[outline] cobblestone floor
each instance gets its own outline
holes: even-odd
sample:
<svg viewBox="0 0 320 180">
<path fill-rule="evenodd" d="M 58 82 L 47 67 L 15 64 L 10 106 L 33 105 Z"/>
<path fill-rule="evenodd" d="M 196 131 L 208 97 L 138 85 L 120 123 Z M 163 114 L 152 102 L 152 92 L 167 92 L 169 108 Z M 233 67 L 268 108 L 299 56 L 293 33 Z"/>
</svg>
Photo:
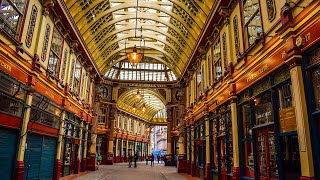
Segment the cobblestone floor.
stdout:
<svg viewBox="0 0 320 180">
<path fill-rule="evenodd" d="M 132 167 L 128 168 L 128 163 L 120 163 L 112 165 L 100 165 L 99 170 L 89 173 L 77 178 L 77 180 L 176 180 L 197 179 L 192 177 L 185 174 L 178 174 L 176 167 L 167 167 L 162 164 L 157 164 L 156 162 L 154 167 L 145 164 L 145 162 L 139 162 L 136 169 Z"/>
</svg>

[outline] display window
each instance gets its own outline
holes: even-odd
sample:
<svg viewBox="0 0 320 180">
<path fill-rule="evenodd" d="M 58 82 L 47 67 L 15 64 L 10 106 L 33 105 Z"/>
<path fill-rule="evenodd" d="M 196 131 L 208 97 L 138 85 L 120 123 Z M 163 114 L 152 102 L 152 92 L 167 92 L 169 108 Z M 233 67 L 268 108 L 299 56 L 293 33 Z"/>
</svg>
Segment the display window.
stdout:
<svg viewBox="0 0 320 180">
<path fill-rule="evenodd" d="M 294 137 L 296 137 L 296 119 L 294 105 L 292 98 L 292 92 L 289 69 L 285 68 L 278 72 L 276 72 L 240 94 L 238 100 L 238 117 L 240 129 L 240 137 L 241 141 L 240 145 L 241 171 L 241 175 L 249 178 L 270 179 L 287 179 L 283 177 L 291 177 L 288 179 L 293 179 L 300 178 L 301 170 L 295 166 L 291 168 L 287 168 L 283 166 L 289 162 L 300 164 L 300 159 L 295 156 L 288 156 L 289 150 L 293 154 L 299 155 L 298 141 L 294 146 Z M 286 144 L 282 144 L 285 140 Z"/>
<path fill-rule="evenodd" d="M 221 177 L 222 179 L 226 179 L 230 176 L 232 176 L 233 158 L 233 152 L 232 131 L 231 114 L 230 105 L 231 104 L 227 103 L 217 108 L 217 109 L 213 116 L 215 117 L 212 120 L 212 132 L 213 152 L 213 169 L 218 170 L 220 171 Z"/>
<path fill-rule="evenodd" d="M 319 155 L 320 149 L 320 44 L 317 43 L 307 51 L 303 54 L 303 64 L 304 68 L 305 88 L 308 110 L 309 120 L 311 133 L 312 143 L 313 156 L 315 169 L 315 173 L 316 179 L 320 179 L 320 153 Z"/>
</svg>

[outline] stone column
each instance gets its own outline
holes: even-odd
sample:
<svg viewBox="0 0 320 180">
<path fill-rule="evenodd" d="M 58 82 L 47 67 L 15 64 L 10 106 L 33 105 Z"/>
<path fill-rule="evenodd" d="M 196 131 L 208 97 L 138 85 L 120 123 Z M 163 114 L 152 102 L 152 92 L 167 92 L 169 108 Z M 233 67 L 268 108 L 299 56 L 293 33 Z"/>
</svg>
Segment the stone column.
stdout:
<svg viewBox="0 0 320 180">
<path fill-rule="evenodd" d="M 108 165 L 112 165 L 113 163 L 114 156 L 113 147 L 113 140 L 114 128 L 116 112 L 116 108 L 117 107 L 113 106 L 111 108 L 109 120 L 110 120 L 110 129 L 109 142 L 107 158 L 107 163 Z"/>
<path fill-rule="evenodd" d="M 240 128 L 238 125 L 237 116 L 237 112 L 236 97 L 234 96 L 232 97 L 231 98 L 231 111 L 232 129 L 232 133 L 233 151 L 233 169 L 232 171 L 233 175 L 232 179 L 235 180 L 240 180 L 240 173 L 239 154 L 239 144 L 238 129 Z"/>
<path fill-rule="evenodd" d="M 62 173 L 62 162 L 60 160 L 62 148 L 63 143 L 62 139 L 63 140 L 64 123 L 65 117 L 65 111 L 61 112 L 61 118 L 59 124 L 59 133 L 57 147 L 57 153 L 56 157 L 55 172 L 54 179 L 57 180 L 61 177 Z"/>
<path fill-rule="evenodd" d="M 194 153 L 195 149 L 193 148 L 195 148 L 194 137 L 194 126 L 192 123 L 191 128 L 191 175 L 194 176 L 195 176 L 195 170 Z"/>
<path fill-rule="evenodd" d="M 83 153 L 82 166 L 82 170 L 85 171 L 86 171 L 86 163 L 87 159 L 86 161 L 87 157 L 86 159 L 87 155 L 87 150 L 88 134 L 88 130 L 89 126 L 87 123 L 85 129 L 86 129 L 85 134 L 84 147 L 83 145 L 84 150 Z"/>
<path fill-rule="evenodd" d="M 210 165 L 210 132 L 209 125 L 210 127 L 209 122 L 209 116 L 210 115 L 206 114 L 205 121 L 205 128 L 206 150 L 206 159 L 205 163 L 206 161 L 205 170 L 205 179 L 208 180 L 210 179 L 210 170 L 211 172 Z"/>
<path fill-rule="evenodd" d="M 190 170 L 191 164 L 190 149 L 191 143 L 190 128 L 189 124 L 187 127 L 187 174 L 188 174 L 192 173 L 190 172 L 191 168 Z"/>
<path fill-rule="evenodd" d="M 16 166 L 15 179 L 18 180 L 23 180 L 24 178 L 24 157 L 26 146 L 27 135 L 28 127 L 28 122 L 29 124 L 31 110 L 32 98 L 33 97 L 30 91 L 26 98 L 26 107 L 24 112 L 24 116 L 22 122 L 21 130 L 20 135 L 20 140 L 17 159 Z"/>
<path fill-rule="evenodd" d="M 315 179 L 313 160 L 311 141 L 310 133 L 308 116 L 307 107 L 305 96 L 303 77 L 301 66 L 301 62 L 302 56 L 300 55 L 293 55 L 286 59 L 286 61 L 290 66 L 290 73 L 292 85 L 293 100 L 294 100 L 296 119 L 297 129 L 299 144 L 299 148 L 301 168 L 301 179 L 306 180 Z"/>
<path fill-rule="evenodd" d="M 182 128 L 181 127 L 179 134 L 180 132 L 179 136 L 179 140 L 178 144 L 179 144 L 178 164 L 177 168 L 178 166 L 178 173 L 186 173 L 186 159 L 185 144 L 186 140 L 185 142 L 185 136 L 184 136 L 186 131 L 186 127 Z"/>
</svg>

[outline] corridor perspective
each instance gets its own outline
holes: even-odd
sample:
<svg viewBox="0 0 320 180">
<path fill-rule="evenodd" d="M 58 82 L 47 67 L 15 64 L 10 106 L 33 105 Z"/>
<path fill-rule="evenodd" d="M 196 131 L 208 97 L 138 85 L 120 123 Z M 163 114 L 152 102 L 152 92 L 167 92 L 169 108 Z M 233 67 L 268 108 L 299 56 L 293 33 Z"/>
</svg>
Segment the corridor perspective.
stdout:
<svg viewBox="0 0 320 180">
<path fill-rule="evenodd" d="M 152 179 L 259 180 L 320 180 L 320 0 L 0 0 L 0 180 L 58 180 L 79 178 L 84 179 Z M 138 162 L 138 168 L 128 167 L 129 162 Z M 154 159 L 155 167 L 149 165 Z"/>
</svg>

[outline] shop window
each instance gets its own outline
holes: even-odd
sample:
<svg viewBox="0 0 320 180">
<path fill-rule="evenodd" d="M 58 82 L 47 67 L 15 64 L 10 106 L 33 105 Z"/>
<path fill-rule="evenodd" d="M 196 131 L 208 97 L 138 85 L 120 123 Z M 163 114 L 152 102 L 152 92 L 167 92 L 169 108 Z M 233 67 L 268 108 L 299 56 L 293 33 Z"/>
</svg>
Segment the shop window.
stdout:
<svg viewBox="0 0 320 180">
<path fill-rule="evenodd" d="M 221 49 L 220 40 L 219 40 L 215 43 L 213 53 L 214 63 L 215 79 L 215 80 L 219 80 L 222 75 L 222 66 L 221 53 Z"/>
<path fill-rule="evenodd" d="M 201 90 L 202 86 L 202 77 L 201 72 L 202 74 L 201 69 L 200 67 L 197 72 L 196 81 L 197 79 L 196 83 L 197 81 L 197 97 L 201 97 L 200 96 L 202 93 L 202 88 Z"/>
<path fill-rule="evenodd" d="M 3 30 L 8 33 L 8 34 L 14 38 L 17 38 L 19 33 L 18 31 L 19 31 L 20 26 L 24 11 L 25 3 L 25 1 L 23 0 L 14 0 L 16 1 L 8 0 L 4 0 L 0 1 L 1 8 L 0 11 L 0 26 L 1 24 Z"/>
<path fill-rule="evenodd" d="M 245 30 L 247 37 L 248 45 L 250 46 L 256 42 L 256 40 L 260 39 L 262 35 L 262 25 L 260 12 L 259 7 L 259 0 L 245 0 L 243 5 L 243 9 L 244 13 L 243 13 L 245 25 Z"/>
<path fill-rule="evenodd" d="M 208 63 L 208 81 L 209 79 L 208 84 L 210 87 L 212 83 L 212 60 L 210 54 L 207 59 Z"/>
<path fill-rule="evenodd" d="M 314 101 L 316 106 L 316 110 L 320 110 L 320 66 L 318 66 L 318 67 L 314 69 L 311 71 L 311 75 L 313 87 L 313 89 L 315 101 Z"/>
<path fill-rule="evenodd" d="M 254 99 L 255 115 L 255 125 L 261 125 L 271 123 L 274 121 L 272 106 L 271 99 L 271 94 L 269 93 L 267 93 Z"/>
<path fill-rule="evenodd" d="M 105 123 L 106 113 L 106 108 L 102 107 L 100 107 L 99 110 L 98 119 L 98 123 Z"/>
<path fill-rule="evenodd" d="M 243 134 L 245 138 L 249 138 L 252 137 L 252 131 L 251 126 L 252 128 L 251 119 L 251 112 L 249 104 L 244 104 L 246 105 L 241 106 L 241 115 L 243 123 L 243 133 L 245 134 Z"/>
<path fill-rule="evenodd" d="M 217 144 L 218 146 L 217 139 L 217 131 L 216 120 L 214 120 L 213 123 L 213 127 L 212 131 L 213 137 L 212 136 L 213 140 L 213 167 L 212 165 L 213 169 L 218 169 L 218 159 Z"/>
<path fill-rule="evenodd" d="M 299 146 L 298 137 L 297 135 L 293 135 L 291 136 L 287 136 L 281 137 L 280 142 L 281 140 L 281 149 L 283 149 L 282 158 L 283 156 L 283 163 L 284 175 L 284 179 L 296 180 L 301 179 L 296 177 L 301 177 L 301 168 L 300 161 Z"/>
<path fill-rule="evenodd" d="M 48 71 L 49 75 L 54 77 L 58 77 L 59 69 L 61 58 L 61 54 L 63 42 L 63 38 L 62 37 L 56 29 L 54 29 L 52 40 L 51 47 L 48 64 Z"/>
<path fill-rule="evenodd" d="M 76 64 L 74 74 L 73 90 L 73 91 L 77 96 L 79 93 L 80 80 L 81 76 L 81 65 L 79 61 L 77 61 Z"/>
</svg>

